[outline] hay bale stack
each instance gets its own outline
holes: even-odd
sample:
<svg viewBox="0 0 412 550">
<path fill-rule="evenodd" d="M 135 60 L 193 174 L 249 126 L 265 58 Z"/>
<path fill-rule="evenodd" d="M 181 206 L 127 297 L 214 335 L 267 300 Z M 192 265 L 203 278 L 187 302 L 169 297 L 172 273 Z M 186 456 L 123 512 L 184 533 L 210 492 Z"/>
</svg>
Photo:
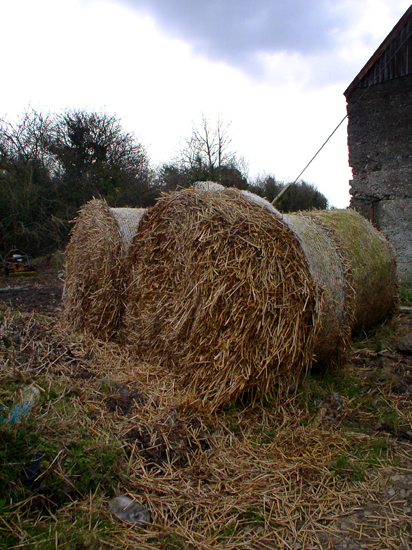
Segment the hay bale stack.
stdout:
<svg viewBox="0 0 412 550">
<path fill-rule="evenodd" d="M 339 363 L 345 353 L 349 340 L 354 332 L 372 327 L 390 317 L 396 309 L 398 300 L 398 291 L 395 253 L 384 236 L 359 214 L 351 210 L 330 210 L 281 215 L 268 201 L 247 191 L 240 191 L 245 197 L 281 217 L 297 238 L 307 259 L 312 277 L 321 290 L 318 298 L 320 314 L 319 328 L 315 341 L 315 361 L 328 365 Z M 218 191 L 224 191 L 224 187 L 215 183 L 207 182 L 208 187 L 202 182 L 193 184 L 203 190 L 208 188 Z"/>
<path fill-rule="evenodd" d="M 309 215 L 317 225 L 324 229 L 335 245 L 346 267 L 346 274 L 347 287 L 352 287 L 353 291 L 348 297 L 352 318 L 351 327 L 353 331 L 370 328 L 390 317 L 396 310 L 398 303 L 398 281 L 396 267 L 396 257 L 392 247 L 382 234 L 360 214 L 352 210 L 334 210 L 313 212 Z"/>
<path fill-rule="evenodd" d="M 105 200 L 93 199 L 81 208 L 71 233 L 71 237 L 66 252 L 64 307 L 63 318 L 75 329 L 84 329 L 97 336 L 104 338 L 113 338 L 120 328 L 124 294 L 124 268 L 125 258 L 132 239 L 146 210 L 127 208 L 109 208 Z"/>
<path fill-rule="evenodd" d="M 213 191 L 187 189 L 163 196 L 145 217 L 130 249 L 130 273 L 125 315 L 126 333 L 141 358 L 157 359 L 175 371 L 184 386 L 212 410 L 234 398 L 247 388 L 263 394 L 270 393 L 297 380 L 303 368 L 310 366 L 319 318 L 318 286 L 313 280 L 304 252 L 294 234 L 280 218 L 252 202 L 237 190 Z"/>
</svg>

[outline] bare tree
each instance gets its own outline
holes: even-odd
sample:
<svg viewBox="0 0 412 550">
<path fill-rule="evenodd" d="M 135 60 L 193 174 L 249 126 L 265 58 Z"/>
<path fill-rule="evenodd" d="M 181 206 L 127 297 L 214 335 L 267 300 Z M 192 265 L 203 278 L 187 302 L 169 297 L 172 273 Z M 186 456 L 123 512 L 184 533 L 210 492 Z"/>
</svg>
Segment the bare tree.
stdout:
<svg viewBox="0 0 412 550">
<path fill-rule="evenodd" d="M 232 141 L 229 135 L 229 131 L 230 123 L 225 125 L 219 114 L 214 129 L 203 114 L 201 124 L 198 128 L 193 128 L 193 132 L 191 140 L 198 155 L 204 158 L 210 170 L 216 167 L 219 171 L 223 164 L 229 165 L 234 162 L 235 155 L 230 149 Z"/>
<path fill-rule="evenodd" d="M 193 126 L 191 136 L 185 143 L 181 153 L 174 166 L 178 166 L 183 181 L 190 183 L 197 180 L 213 180 L 228 186 L 247 187 L 247 180 L 243 170 L 244 164 L 243 160 L 239 160 L 232 146 L 232 140 L 229 133 L 230 123 L 226 124 L 219 114 L 214 124 L 202 113 L 200 124 Z"/>
</svg>

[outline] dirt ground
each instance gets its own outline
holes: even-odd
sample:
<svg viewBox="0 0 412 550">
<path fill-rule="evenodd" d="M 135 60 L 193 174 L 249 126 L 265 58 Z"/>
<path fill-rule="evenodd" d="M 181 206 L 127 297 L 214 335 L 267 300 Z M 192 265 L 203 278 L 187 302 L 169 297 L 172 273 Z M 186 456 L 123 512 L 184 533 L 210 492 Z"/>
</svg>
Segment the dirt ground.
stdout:
<svg viewBox="0 0 412 550">
<path fill-rule="evenodd" d="M 47 314 L 57 314 L 61 309 L 61 303 L 63 288 L 63 275 L 60 257 L 47 257 L 37 262 L 37 272 L 33 275 L 18 275 L 0 276 L 0 300 L 14 309 L 27 312 L 32 311 Z"/>
<path fill-rule="evenodd" d="M 399 339 L 412 331 L 412 314 L 400 313 L 392 323 L 369 335 L 363 335 L 351 350 L 346 371 L 361 380 L 364 393 L 368 408 L 354 407 L 349 394 L 344 396 L 338 391 L 312 398 L 314 410 L 310 421 L 314 427 L 338 432 L 349 425 L 353 431 L 358 426 L 365 436 L 385 442 L 386 447 L 395 459 L 382 467 L 376 466 L 369 474 L 370 483 L 359 502 L 337 514 L 324 531 L 318 533 L 318 545 L 309 548 L 332 548 L 338 550 L 355 550 L 365 548 L 390 548 L 404 550 L 412 548 L 412 429 L 410 413 L 407 409 L 412 399 L 412 354 L 397 349 Z M 63 286 L 61 259 L 53 257 L 39 261 L 37 275 L 30 277 L 0 277 L 0 302 L 18 311 L 41 313 L 53 318 L 61 314 Z M 111 413 L 133 418 L 139 405 L 145 400 L 137 390 L 133 393 L 123 384 L 117 383 L 116 390 L 107 400 L 106 407 Z M 163 456 L 155 456 L 156 451 L 165 455 L 165 445 L 150 445 L 150 439 L 154 437 L 143 425 L 137 426 L 126 433 L 145 461 L 153 461 L 161 469 Z M 357 461 L 356 450 L 347 454 L 335 468 L 340 476 L 347 474 L 350 482 L 356 484 Z M 262 539 L 261 546 L 258 540 L 243 548 L 279 548 L 270 544 L 269 539 Z M 87 358 L 84 358 L 86 367 L 72 373 L 85 380 L 94 376 L 87 369 Z M 209 443 L 207 437 L 200 439 L 202 451 L 209 452 Z M 284 548 L 304 549 L 304 545 L 295 544 Z M 188 450 L 192 443 L 183 442 Z M 170 548 L 182 548 L 187 546 L 170 546 Z M 368 392 L 372 398 L 367 401 Z M 398 414 L 394 420 L 393 411 Z"/>
</svg>

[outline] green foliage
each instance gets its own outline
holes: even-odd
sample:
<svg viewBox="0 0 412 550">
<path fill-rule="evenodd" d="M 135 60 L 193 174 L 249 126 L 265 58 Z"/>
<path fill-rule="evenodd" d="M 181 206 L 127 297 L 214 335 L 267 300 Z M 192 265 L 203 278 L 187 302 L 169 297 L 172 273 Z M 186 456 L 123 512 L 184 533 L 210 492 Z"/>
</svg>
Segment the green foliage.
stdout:
<svg viewBox="0 0 412 550">
<path fill-rule="evenodd" d="M 88 436 L 75 442 L 68 448 L 68 456 L 64 462 L 64 466 L 67 472 L 67 477 L 75 479 L 75 484 L 76 490 L 81 494 L 86 494 L 90 492 L 94 492 L 98 487 L 106 491 L 109 496 L 113 496 L 113 481 L 118 477 L 116 473 L 119 450 L 117 446 L 114 442 L 102 446 L 101 442 L 91 441 Z"/>
<path fill-rule="evenodd" d="M 66 112 L 56 118 L 54 129 L 48 136 L 46 148 L 55 158 L 60 168 L 62 192 L 67 202 L 77 209 L 94 196 L 102 196 L 113 204 L 131 202 L 130 206 L 147 206 L 153 199 L 147 197 L 149 186 L 149 169 L 145 151 L 132 135 L 123 131 L 116 117 L 94 112 L 90 113 L 80 110 Z"/>
<path fill-rule="evenodd" d="M 326 209 L 328 205 L 327 198 L 312 185 L 303 181 L 298 183 L 293 183 L 283 197 L 278 206 L 279 210 L 283 212 L 290 212 L 317 209 Z"/>
<path fill-rule="evenodd" d="M 5 495 L 10 491 L 19 492 L 20 478 L 24 471 L 24 466 L 27 461 L 28 450 L 36 450 L 40 443 L 40 439 L 35 430 L 35 425 L 32 419 L 22 424 L 7 424 L 3 421 L 0 425 L 0 434 L 2 442 L 0 449 L 0 463 L 2 467 L 0 470 L 0 494 Z"/>
<path fill-rule="evenodd" d="M 0 231 L 1 255 L 7 254 L 15 245 L 32 256 L 39 256 L 64 246 L 68 240 L 71 220 L 76 216 L 79 207 L 94 196 L 105 197 L 111 206 L 147 206 L 153 204 L 159 190 L 152 183 L 150 170 L 145 150 L 132 135 L 124 132 L 119 122 L 115 117 L 100 113 L 81 111 L 68 111 L 60 115 L 43 115 L 33 110 L 27 110 L 16 124 L 0 120 Z"/>
<path fill-rule="evenodd" d="M 55 175 L 56 163 L 44 149 L 45 137 L 52 129 L 52 120 L 34 111 L 27 111 L 15 126 L 5 121 L 0 121 L 0 241 L 2 245 L 1 253 L 5 254 L 15 245 L 33 255 L 41 251 L 50 251 L 61 245 L 65 240 L 69 229 L 68 218 L 64 218 L 59 207 L 59 184 Z"/>
<path fill-rule="evenodd" d="M 313 372 L 303 379 L 299 388 L 299 402 L 312 414 L 317 410 L 320 404 L 326 400 L 332 395 L 336 393 L 349 399 L 352 399 L 360 395 L 361 391 L 360 381 L 352 374 L 346 371 L 343 369 L 335 369 L 321 373 Z"/>
<path fill-rule="evenodd" d="M 401 287 L 400 292 L 400 299 L 401 305 L 406 306 L 412 306 L 412 286 L 408 285 L 405 285 Z"/>
<path fill-rule="evenodd" d="M 360 331 L 353 336 L 352 345 L 353 349 L 368 349 L 376 353 L 378 353 L 390 346 L 393 340 L 397 338 L 396 333 L 398 323 L 395 319 L 389 322 L 367 331 Z"/>
<path fill-rule="evenodd" d="M 59 399 L 59 407 L 53 411 L 55 416 L 49 414 L 48 423 L 39 423 L 31 412 L 23 417 L 20 421 L 10 422 L 4 420 L 0 424 L 0 464 L 4 465 L 0 470 L 0 495 L 8 495 L 6 506 L 32 496 L 40 507 L 47 503 L 47 507 L 59 507 L 80 498 L 84 498 L 98 490 L 109 496 L 113 496 L 115 483 L 119 478 L 119 457 L 123 454 L 118 444 L 111 437 L 102 439 L 97 432 L 86 425 L 79 425 L 71 419 L 74 413 L 70 401 Z M 47 396 L 43 398 L 42 407 L 48 407 L 53 397 L 53 392 L 49 392 Z M 3 402 L 11 406 L 8 400 L 3 398 Z"/>
<path fill-rule="evenodd" d="M 328 205 L 326 197 L 315 188 L 312 184 L 303 181 L 296 183 L 292 183 L 280 201 L 276 206 L 280 211 L 285 213 L 290 212 L 317 209 L 326 209 Z M 281 182 L 277 182 L 274 176 L 269 175 L 262 178 L 257 178 L 253 185 L 248 186 L 250 191 L 264 197 L 271 203 L 288 184 Z"/>
<path fill-rule="evenodd" d="M 62 513 L 57 513 L 52 524 L 41 521 L 33 523 L 26 522 L 24 531 L 20 531 L 19 536 L 20 548 L 30 548 L 34 550 L 55 550 L 55 548 L 70 548 L 70 550 L 101 550 L 102 546 L 102 541 L 106 541 L 104 547 L 113 548 L 110 535 L 111 527 L 107 521 L 102 520 L 102 516 L 100 510 L 94 511 L 90 514 L 85 515 L 83 511 L 74 509 L 68 512 Z M 0 550 L 3 550 L 15 548 L 16 538 L 9 536 L 4 538 L 0 542 Z"/>
</svg>

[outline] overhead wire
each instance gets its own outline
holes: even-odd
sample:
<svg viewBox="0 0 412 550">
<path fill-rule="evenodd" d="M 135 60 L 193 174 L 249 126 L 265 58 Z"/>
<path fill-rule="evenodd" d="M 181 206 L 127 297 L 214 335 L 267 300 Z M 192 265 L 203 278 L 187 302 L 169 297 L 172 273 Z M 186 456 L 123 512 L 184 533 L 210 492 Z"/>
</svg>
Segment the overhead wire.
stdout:
<svg viewBox="0 0 412 550">
<path fill-rule="evenodd" d="M 406 42 L 412 34 L 412 29 L 409 33 L 386 63 L 373 79 L 372 83 L 367 86 L 364 91 L 356 100 L 343 118 L 335 128 L 317 151 L 299 174 L 294 181 L 286 185 L 277 196 L 273 199 L 272 204 L 279 202 L 291 185 L 295 184 L 323 149 L 346 119 L 347 119 L 357 104 L 364 96 L 366 94 L 370 87 L 374 85 L 380 76 L 397 54 L 402 47 Z M 399 29 L 399 33 L 395 36 L 393 40 L 395 40 L 401 31 Z"/>
</svg>

